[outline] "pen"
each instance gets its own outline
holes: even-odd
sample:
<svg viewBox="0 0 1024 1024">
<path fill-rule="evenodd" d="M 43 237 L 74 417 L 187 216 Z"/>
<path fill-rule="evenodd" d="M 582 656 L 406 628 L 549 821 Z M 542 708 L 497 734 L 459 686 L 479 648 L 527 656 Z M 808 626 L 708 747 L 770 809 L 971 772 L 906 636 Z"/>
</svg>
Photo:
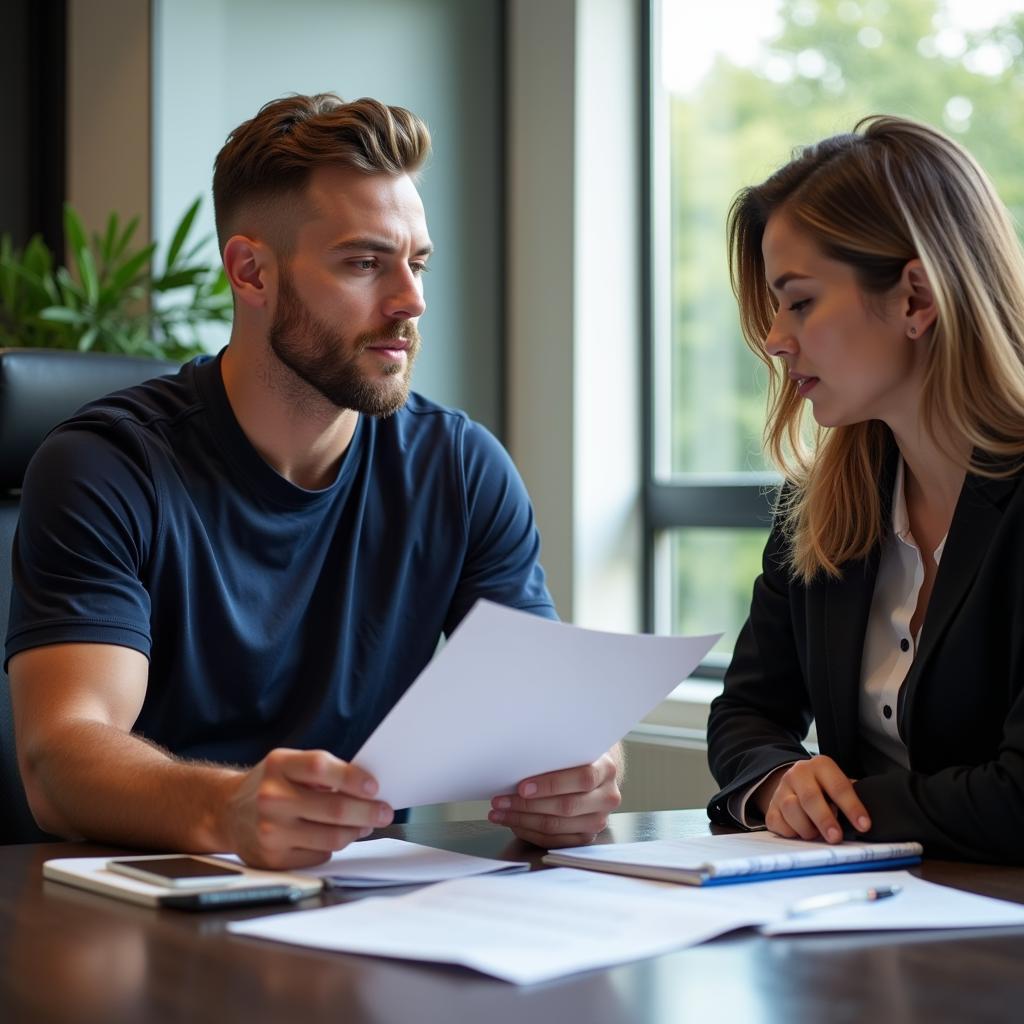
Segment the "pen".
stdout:
<svg viewBox="0 0 1024 1024">
<path fill-rule="evenodd" d="M 865 889 L 848 890 L 825 893 L 798 900 L 787 909 L 787 917 L 800 916 L 835 907 L 852 903 L 870 903 L 897 895 L 902 890 L 900 885 L 870 887 Z"/>
<path fill-rule="evenodd" d="M 283 884 L 211 890 L 207 890 L 159 897 L 159 906 L 184 910 L 200 910 L 247 906 L 277 902 L 295 902 L 303 897 L 303 889 L 294 886 Z"/>
</svg>

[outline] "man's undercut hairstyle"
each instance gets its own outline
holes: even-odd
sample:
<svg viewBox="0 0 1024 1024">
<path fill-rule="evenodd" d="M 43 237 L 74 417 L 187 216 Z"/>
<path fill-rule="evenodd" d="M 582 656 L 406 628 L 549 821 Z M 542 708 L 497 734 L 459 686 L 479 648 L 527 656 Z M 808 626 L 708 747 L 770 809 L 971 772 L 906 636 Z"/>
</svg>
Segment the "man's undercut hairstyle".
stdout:
<svg viewBox="0 0 1024 1024">
<path fill-rule="evenodd" d="M 346 102 L 332 92 L 313 95 L 291 95 L 266 103 L 255 116 L 232 131 L 215 159 L 213 186 L 216 227 L 220 249 L 234 232 L 240 210 L 262 207 L 283 199 L 300 201 L 311 173 L 320 166 L 340 166 L 371 174 L 414 175 L 423 165 L 430 151 L 430 135 L 426 124 L 409 110 L 367 98 Z"/>
</svg>

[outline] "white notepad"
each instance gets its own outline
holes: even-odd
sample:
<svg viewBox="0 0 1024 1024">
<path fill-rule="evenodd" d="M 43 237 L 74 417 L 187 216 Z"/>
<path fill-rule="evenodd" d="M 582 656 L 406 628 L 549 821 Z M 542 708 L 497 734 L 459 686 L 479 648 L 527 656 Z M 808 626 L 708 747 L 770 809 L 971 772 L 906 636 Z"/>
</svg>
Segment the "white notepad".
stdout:
<svg viewBox="0 0 1024 1024">
<path fill-rule="evenodd" d="M 851 841 L 835 844 L 783 838 L 767 832 L 752 832 L 685 839 L 670 839 L 553 850 L 543 858 L 545 863 L 696 885 L 713 885 L 807 875 L 904 866 L 920 861 L 924 848 L 917 842 L 870 843 Z"/>
</svg>

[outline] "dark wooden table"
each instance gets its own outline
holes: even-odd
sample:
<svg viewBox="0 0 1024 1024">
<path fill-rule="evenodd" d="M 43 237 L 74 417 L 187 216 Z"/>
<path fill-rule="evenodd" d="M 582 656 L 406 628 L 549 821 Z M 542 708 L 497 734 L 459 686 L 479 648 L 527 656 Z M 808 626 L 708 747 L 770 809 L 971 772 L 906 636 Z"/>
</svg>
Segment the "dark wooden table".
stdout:
<svg viewBox="0 0 1024 1024">
<path fill-rule="evenodd" d="M 275 908 L 197 914 L 150 910 L 42 880 L 41 864 L 48 857 L 122 852 L 83 843 L 0 847 L 0 1023 L 17 1024 L 40 1022 L 189 1022 L 303 1022 L 458 1024 L 467 1021 L 508 1024 L 659 1022 L 816 1024 L 1024 1020 L 1024 930 L 766 938 L 747 930 L 662 957 L 523 989 L 462 969 L 316 951 L 232 936 L 224 930 L 228 921 L 271 913 Z M 509 838 L 509 832 L 484 822 L 392 826 L 381 834 L 481 855 L 538 861 L 539 852 Z M 1024 869 L 931 862 L 918 870 L 925 879 L 1024 903 Z M 705 834 L 709 827 L 702 810 L 615 815 L 606 842 Z M 336 892 L 304 901 L 307 907 L 347 899 Z"/>
</svg>

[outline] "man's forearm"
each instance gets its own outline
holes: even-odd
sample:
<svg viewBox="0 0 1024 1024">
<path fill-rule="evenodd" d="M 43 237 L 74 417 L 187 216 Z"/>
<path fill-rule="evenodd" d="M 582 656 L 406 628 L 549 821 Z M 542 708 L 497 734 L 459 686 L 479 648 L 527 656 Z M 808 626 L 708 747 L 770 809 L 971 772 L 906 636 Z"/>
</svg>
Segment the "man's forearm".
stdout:
<svg viewBox="0 0 1024 1024">
<path fill-rule="evenodd" d="M 68 722 L 54 729 L 26 758 L 26 787 L 33 812 L 42 829 L 69 838 L 84 838 L 124 845 L 210 853 L 228 848 L 222 820 L 227 799 L 240 777 L 236 770 L 208 764 L 181 761 L 149 742 L 113 726 L 96 722 Z"/>
</svg>

